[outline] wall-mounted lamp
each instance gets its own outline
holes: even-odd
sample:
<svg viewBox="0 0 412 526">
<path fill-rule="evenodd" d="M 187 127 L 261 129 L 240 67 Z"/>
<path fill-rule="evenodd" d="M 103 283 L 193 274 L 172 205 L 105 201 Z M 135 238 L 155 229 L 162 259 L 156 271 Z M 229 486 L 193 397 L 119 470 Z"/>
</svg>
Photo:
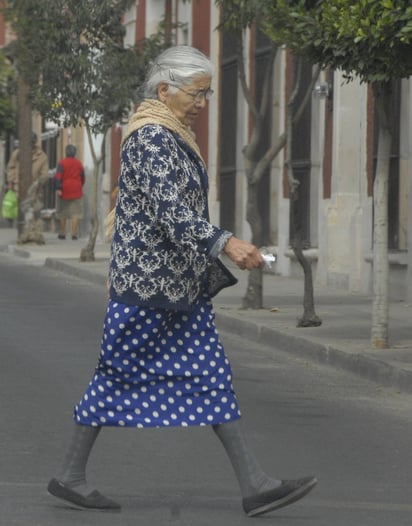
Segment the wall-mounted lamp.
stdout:
<svg viewBox="0 0 412 526">
<path fill-rule="evenodd" d="M 328 82 L 321 82 L 315 86 L 313 92 L 314 90 L 314 94 L 320 98 L 330 98 L 332 95 L 332 85 Z"/>
</svg>

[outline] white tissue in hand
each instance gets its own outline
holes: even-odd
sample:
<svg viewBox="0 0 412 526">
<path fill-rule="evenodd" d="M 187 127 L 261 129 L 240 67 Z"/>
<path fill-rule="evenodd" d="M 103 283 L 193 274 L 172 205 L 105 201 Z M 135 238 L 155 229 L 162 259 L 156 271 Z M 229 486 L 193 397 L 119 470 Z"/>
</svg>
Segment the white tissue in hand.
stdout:
<svg viewBox="0 0 412 526">
<path fill-rule="evenodd" d="M 262 254 L 263 259 L 265 264 L 265 268 L 267 269 L 271 269 L 272 267 L 272 263 L 276 261 L 276 256 L 272 254 Z"/>
<path fill-rule="evenodd" d="M 272 254 L 263 254 L 262 256 L 266 264 L 269 264 L 276 261 L 276 256 Z"/>
</svg>

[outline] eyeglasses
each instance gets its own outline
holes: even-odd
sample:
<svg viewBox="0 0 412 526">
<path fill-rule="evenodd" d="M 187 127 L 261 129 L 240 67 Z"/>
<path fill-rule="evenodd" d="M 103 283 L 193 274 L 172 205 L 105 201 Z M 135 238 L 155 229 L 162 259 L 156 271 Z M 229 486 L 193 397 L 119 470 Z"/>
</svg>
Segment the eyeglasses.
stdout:
<svg viewBox="0 0 412 526">
<path fill-rule="evenodd" d="M 182 91 L 182 92 L 191 97 L 196 102 L 201 102 L 203 99 L 208 100 L 211 98 L 214 92 L 213 90 L 209 88 L 205 90 L 200 90 L 196 92 L 192 93 L 185 90 L 178 86 L 176 86 L 178 90 Z"/>
</svg>

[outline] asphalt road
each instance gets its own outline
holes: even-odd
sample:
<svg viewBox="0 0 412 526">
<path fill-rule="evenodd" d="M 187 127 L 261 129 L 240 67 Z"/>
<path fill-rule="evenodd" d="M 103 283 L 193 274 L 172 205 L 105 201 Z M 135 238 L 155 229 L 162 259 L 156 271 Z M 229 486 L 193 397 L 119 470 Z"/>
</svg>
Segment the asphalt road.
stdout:
<svg viewBox="0 0 412 526">
<path fill-rule="evenodd" d="M 412 519 L 410 480 L 412 461 L 410 450 L 412 430 L 411 397 L 378 387 L 349 374 L 301 360 L 272 348 L 251 348 L 247 341 L 230 334 L 221 334 L 235 374 L 235 385 L 243 413 L 244 428 L 263 465 L 274 476 L 286 478 L 312 474 L 319 478 L 319 485 L 308 497 L 296 504 L 260 519 L 248 519 L 242 513 L 237 485 L 224 451 L 209 428 L 155 430 L 104 429 L 90 458 L 89 480 L 123 505 L 122 513 L 85 512 L 69 509 L 47 494 L 45 487 L 60 462 L 70 436 L 72 407 L 77 402 L 92 374 L 99 348 L 106 296 L 103 288 L 0 253 L 0 342 L 1 356 L 0 379 L 0 526 L 167 526 L 239 526 L 253 521 L 288 526 L 410 526 Z"/>
</svg>

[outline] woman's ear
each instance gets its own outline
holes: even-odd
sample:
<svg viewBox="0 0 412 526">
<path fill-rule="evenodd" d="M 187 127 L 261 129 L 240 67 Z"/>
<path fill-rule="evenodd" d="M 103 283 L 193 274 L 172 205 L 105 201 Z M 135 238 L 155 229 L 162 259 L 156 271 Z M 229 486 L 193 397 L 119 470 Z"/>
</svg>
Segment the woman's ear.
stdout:
<svg viewBox="0 0 412 526">
<path fill-rule="evenodd" d="M 165 82 L 160 82 L 157 89 L 158 93 L 158 98 L 161 102 L 165 102 L 169 94 L 169 85 Z"/>
</svg>

